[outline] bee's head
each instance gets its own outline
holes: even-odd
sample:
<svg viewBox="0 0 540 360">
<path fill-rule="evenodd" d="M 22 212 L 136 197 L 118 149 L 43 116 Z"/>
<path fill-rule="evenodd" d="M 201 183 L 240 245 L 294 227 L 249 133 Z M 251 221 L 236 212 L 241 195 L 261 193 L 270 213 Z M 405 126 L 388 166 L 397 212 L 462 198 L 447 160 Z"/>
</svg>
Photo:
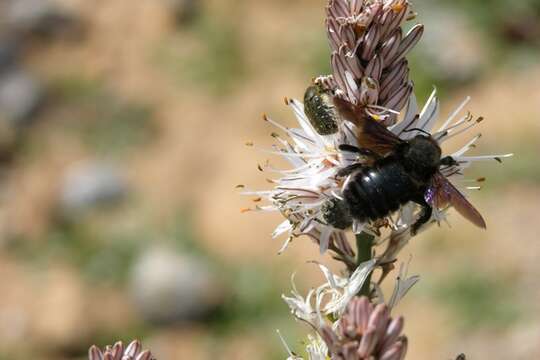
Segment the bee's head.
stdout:
<svg viewBox="0 0 540 360">
<path fill-rule="evenodd" d="M 322 210 L 323 220 L 335 228 L 344 230 L 352 226 L 352 218 L 350 214 L 350 210 L 345 201 L 336 198 L 327 199 L 322 206 Z"/>
<path fill-rule="evenodd" d="M 414 175 L 415 175 L 421 179 L 423 178 L 432 176 L 439 167 L 441 159 L 441 149 L 437 142 L 430 136 L 422 135 L 418 135 L 408 141 L 408 145 L 403 154 L 403 158 L 406 168 Z"/>
</svg>

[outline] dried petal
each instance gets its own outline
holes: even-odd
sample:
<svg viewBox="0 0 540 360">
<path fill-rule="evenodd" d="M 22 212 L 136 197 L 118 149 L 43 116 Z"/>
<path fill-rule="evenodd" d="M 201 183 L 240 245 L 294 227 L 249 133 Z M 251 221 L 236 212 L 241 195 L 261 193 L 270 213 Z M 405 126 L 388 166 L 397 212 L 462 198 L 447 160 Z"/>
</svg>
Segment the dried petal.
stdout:
<svg viewBox="0 0 540 360">
<path fill-rule="evenodd" d="M 390 59 L 390 64 L 392 65 L 396 63 L 402 59 L 418 42 L 421 38 L 423 34 L 424 30 L 424 25 L 418 24 L 412 28 L 401 42 L 398 50 L 394 58 Z"/>
<path fill-rule="evenodd" d="M 389 69 L 391 69 L 386 76 L 384 76 L 381 83 L 380 96 L 381 101 L 386 100 L 388 96 L 396 91 L 398 87 L 407 82 L 407 79 L 409 74 L 408 61 L 405 59 L 403 59 L 398 63 Z"/>
<path fill-rule="evenodd" d="M 413 88 L 412 84 L 403 84 L 400 88 L 395 91 L 395 93 L 391 94 L 388 99 L 384 104 L 384 106 L 390 109 L 398 111 L 400 109 L 404 107 L 408 100 L 412 92 L 412 88 Z"/>
<path fill-rule="evenodd" d="M 150 360 L 152 359 L 152 355 L 150 351 L 146 350 L 147 351 L 144 351 L 137 356 L 135 360 Z"/>
<path fill-rule="evenodd" d="M 407 339 L 405 338 L 401 338 L 398 342 L 394 343 L 391 348 L 384 352 L 380 358 L 380 360 L 399 360 L 403 359 L 406 354 L 407 350 Z"/>
<path fill-rule="evenodd" d="M 102 351 L 96 346 L 94 345 L 90 347 L 88 352 L 89 358 L 89 360 L 101 360 L 103 359 L 103 355 Z"/>
<path fill-rule="evenodd" d="M 400 334 L 403 329 L 404 323 L 403 317 L 399 316 L 397 319 L 393 319 L 387 327 L 385 336 L 384 341 L 382 345 L 381 351 L 385 351 L 399 338 Z"/>
<path fill-rule="evenodd" d="M 361 58 L 365 61 L 369 60 L 373 57 L 375 49 L 377 48 L 379 40 L 381 36 L 381 32 L 379 26 L 376 25 L 371 27 L 366 34 L 363 41 L 363 48 L 361 54 Z"/>
<path fill-rule="evenodd" d="M 367 331 L 362 335 L 360 343 L 358 347 L 358 353 L 361 358 L 366 358 L 371 355 L 377 344 L 377 335 L 376 337 L 377 329 L 374 327 L 368 327 Z"/>
<path fill-rule="evenodd" d="M 365 71 L 365 76 L 368 77 L 375 79 L 379 79 L 381 76 L 383 70 L 383 66 L 384 64 L 382 58 L 377 55 L 375 55 L 371 61 L 368 64 Z"/>
<path fill-rule="evenodd" d="M 388 24 L 386 28 L 387 29 L 383 34 L 383 39 L 395 29 L 400 27 L 402 23 L 405 19 L 408 11 L 408 5 L 404 0 L 399 4 L 394 4 L 392 11 L 393 15 L 392 15 Z M 394 9 L 399 9 L 396 13 Z"/>
<path fill-rule="evenodd" d="M 125 351 L 125 354 L 133 357 L 141 351 L 142 347 L 142 346 L 140 342 L 141 341 L 135 340 L 128 345 Z"/>
<path fill-rule="evenodd" d="M 382 341 L 387 330 L 389 319 L 389 311 L 386 305 L 382 304 L 378 304 L 375 308 L 373 312 L 370 317 L 369 324 L 368 322 L 368 327 L 374 327 L 376 330 L 376 334 L 378 341 Z"/>
<path fill-rule="evenodd" d="M 402 40 L 402 30 L 399 28 L 394 31 L 386 42 L 382 46 L 380 51 L 380 55 L 386 64 L 391 64 L 393 59 L 398 55 L 398 51 Z"/>
</svg>

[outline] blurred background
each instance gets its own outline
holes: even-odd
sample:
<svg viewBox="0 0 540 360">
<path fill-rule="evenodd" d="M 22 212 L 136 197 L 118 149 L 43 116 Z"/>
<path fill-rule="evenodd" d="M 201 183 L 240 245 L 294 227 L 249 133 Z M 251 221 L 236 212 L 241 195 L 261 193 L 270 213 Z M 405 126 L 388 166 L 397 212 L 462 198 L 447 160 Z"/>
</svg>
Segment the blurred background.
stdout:
<svg viewBox="0 0 540 360">
<path fill-rule="evenodd" d="M 273 129 L 260 120 L 263 111 L 291 127 L 295 120 L 281 100 L 285 96 L 301 98 L 312 76 L 329 73 L 329 52 L 323 25 L 325 0 L 268 1 L 227 0 L 1 0 L 0 5 L 0 313 L 0 359 L 85 359 L 88 346 L 138 338 L 161 359 L 284 359 L 286 355 L 274 330 L 279 329 L 292 347 L 300 353 L 307 328 L 293 320 L 279 294 L 290 291 L 290 273 L 298 271 L 298 286 L 303 292 L 323 281 L 310 259 L 332 264 L 308 239 L 298 239 L 284 255 L 276 256 L 282 242 L 269 237 L 280 216 L 241 212 L 252 200 L 238 195 L 237 184 L 247 184 L 252 188 L 268 188 L 264 174 L 257 172 L 257 164 L 266 161 L 266 155 L 244 146 L 246 141 L 269 146 Z M 410 338 L 409 359 L 452 359 L 462 351 L 472 359 L 540 359 L 540 246 L 537 227 L 540 220 L 540 60 L 540 0 L 462 0 L 418 0 L 414 3 L 427 32 L 412 56 L 417 95 L 423 102 L 436 84 L 447 115 L 469 94 L 474 99 L 467 108 L 488 120 L 481 125 L 484 136 L 476 153 L 516 153 L 506 164 L 483 163 L 468 174 L 488 177 L 484 189 L 471 197 L 488 221 L 488 230 L 483 233 L 452 213 L 452 228 L 434 228 L 416 239 L 401 253 L 404 261 L 411 259 L 410 272 L 423 278 L 394 312 L 406 316 L 405 332 Z"/>
</svg>

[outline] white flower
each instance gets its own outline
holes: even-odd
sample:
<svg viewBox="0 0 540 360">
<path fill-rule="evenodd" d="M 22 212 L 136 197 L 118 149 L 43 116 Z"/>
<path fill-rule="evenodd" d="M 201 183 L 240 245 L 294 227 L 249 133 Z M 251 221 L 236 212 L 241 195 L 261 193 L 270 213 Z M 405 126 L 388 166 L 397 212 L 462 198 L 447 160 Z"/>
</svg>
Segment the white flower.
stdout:
<svg viewBox="0 0 540 360">
<path fill-rule="evenodd" d="M 328 360 L 328 348 L 326 344 L 318 334 L 314 336 L 312 335 L 308 335 L 308 343 L 306 347 L 306 351 L 308 355 L 309 360 Z"/>
<path fill-rule="evenodd" d="M 318 334 L 314 335 L 309 334 L 308 337 L 306 347 L 306 352 L 308 356 L 308 360 L 328 360 L 328 348 L 326 344 Z M 292 351 L 287 343 L 281 334 L 279 330 L 277 332 L 280 339 L 288 354 L 287 360 L 303 360 L 302 356 L 299 356 Z"/>
<path fill-rule="evenodd" d="M 292 314 L 298 319 L 306 322 L 310 324 L 313 324 L 318 322 L 320 312 L 316 308 L 313 303 L 316 290 L 312 289 L 310 290 L 305 298 L 301 296 L 299 292 L 296 287 L 294 279 L 295 275 L 294 273 L 291 278 L 292 289 L 291 292 L 292 296 L 288 296 L 282 295 L 283 300 L 286 302 L 290 309 Z"/>
<path fill-rule="evenodd" d="M 287 138 L 283 138 L 276 134 L 272 134 L 277 143 L 271 153 L 280 155 L 290 163 L 293 168 L 285 170 L 279 170 L 267 165 L 265 170 L 280 175 L 278 179 L 272 181 L 275 185 L 274 189 L 267 191 L 250 191 L 243 194 L 266 198 L 270 204 L 263 206 L 258 206 L 257 210 L 270 211 L 278 211 L 282 213 L 286 220 L 278 226 L 272 234 L 273 238 L 288 233 L 288 239 L 280 251 L 284 251 L 291 240 L 295 237 L 306 234 L 319 243 L 321 252 L 325 252 L 332 244 L 340 247 L 342 251 L 351 253 L 345 247 L 343 235 L 343 230 L 334 228 L 323 221 L 321 212 L 323 204 L 341 192 L 341 183 L 336 177 L 336 173 L 340 168 L 350 165 L 356 160 L 352 154 L 343 154 L 337 151 L 337 147 L 342 144 L 357 145 L 350 123 L 346 122 L 341 123 L 337 134 L 326 136 L 318 134 L 309 121 L 304 111 L 304 107 L 302 103 L 294 99 L 287 102 L 296 115 L 300 128 L 287 128 L 266 117 L 267 121 L 284 132 Z"/>
<path fill-rule="evenodd" d="M 352 273 L 348 279 L 339 277 L 331 273 L 328 269 L 321 265 L 319 265 L 325 276 L 328 282 L 324 286 L 326 287 L 320 290 L 320 296 L 323 297 L 330 296 L 330 300 L 325 305 L 323 309 L 325 314 L 329 314 L 342 315 L 351 299 L 359 293 L 369 275 L 373 270 L 377 262 L 376 258 L 371 260 L 361 263 L 356 270 Z"/>
<path fill-rule="evenodd" d="M 357 269 L 347 278 L 333 274 L 328 268 L 321 264 L 317 264 L 326 279 L 325 283 L 315 289 L 311 289 L 305 298 L 301 296 L 296 288 L 293 274 L 292 281 L 292 296 L 281 295 L 289 307 L 293 315 L 298 319 L 306 322 L 317 328 L 325 322 L 324 318 L 331 315 L 338 317 L 344 312 L 350 300 L 358 294 L 369 275 L 373 270 L 376 264 L 376 260 L 372 259 L 359 265 Z"/>
<path fill-rule="evenodd" d="M 397 305 L 405 296 L 409 291 L 420 279 L 419 275 L 408 276 L 408 266 L 402 263 L 400 267 L 399 275 L 397 276 L 393 291 L 387 303 L 381 288 L 378 284 L 374 284 L 374 288 L 376 295 L 377 303 L 382 303 L 386 304 L 391 309 L 397 306 Z"/>
</svg>

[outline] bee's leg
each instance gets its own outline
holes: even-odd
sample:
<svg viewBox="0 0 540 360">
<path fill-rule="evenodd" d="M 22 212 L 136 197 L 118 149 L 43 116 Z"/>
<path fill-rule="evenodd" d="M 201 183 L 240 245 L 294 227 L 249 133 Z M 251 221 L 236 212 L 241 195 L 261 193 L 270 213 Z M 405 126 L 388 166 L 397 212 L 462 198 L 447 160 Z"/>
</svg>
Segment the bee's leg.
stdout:
<svg viewBox="0 0 540 360">
<path fill-rule="evenodd" d="M 366 166 L 360 163 L 355 163 L 353 164 L 352 164 L 339 170 L 337 174 L 337 177 L 345 177 L 351 174 L 356 171 L 361 169 L 365 167 Z"/>
<path fill-rule="evenodd" d="M 419 198 L 412 200 L 421 206 L 422 207 L 419 218 L 416 221 L 411 227 L 411 235 L 414 236 L 422 226 L 430 220 L 432 216 L 433 210 L 432 206 L 427 203 L 422 196 L 417 197 Z"/>
<path fill-rule="evenodd" d="M 372 158 L 376 160 L 380 160 L 381 156 L 373 151 L 367 148 L 360 148 L 353 145 L 343 144 L 339 146 L 339 150 L 347 152 L 356 153 L 360 155 Z"/>
</svg>

